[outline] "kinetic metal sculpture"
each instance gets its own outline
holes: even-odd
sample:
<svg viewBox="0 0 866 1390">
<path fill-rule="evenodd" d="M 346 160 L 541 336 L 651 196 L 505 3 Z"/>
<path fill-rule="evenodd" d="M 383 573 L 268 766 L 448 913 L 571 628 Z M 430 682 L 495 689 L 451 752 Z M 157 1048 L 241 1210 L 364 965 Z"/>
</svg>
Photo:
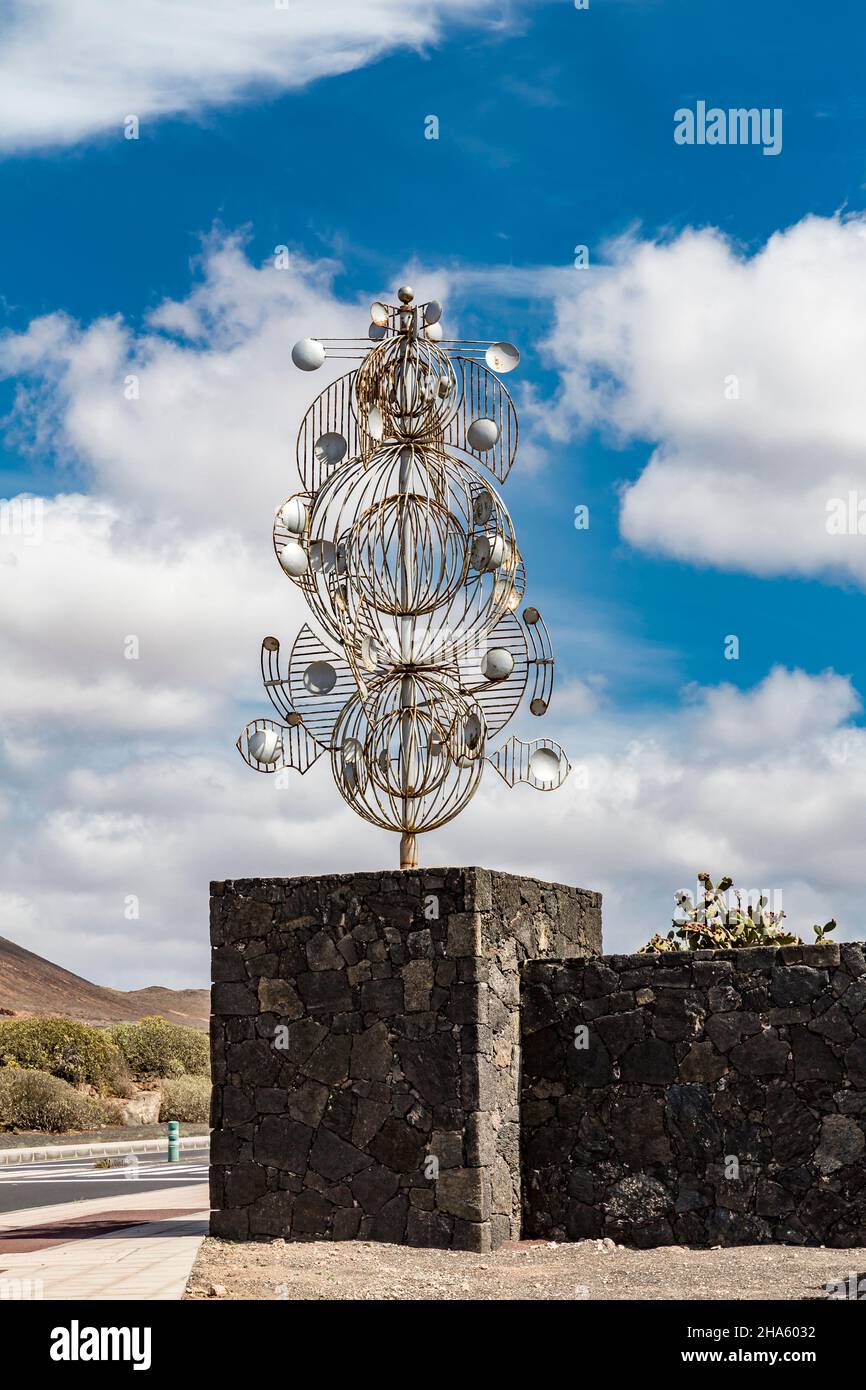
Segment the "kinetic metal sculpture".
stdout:
<svg viewBox="0 0 866 1390">
<path fill-rule="evenodd" d="M 304 490 L 289 497 L 275 514 L 274 547 L 282 569 L 303 594 L 334 651 L 305 624 L 282 670 L 278 638 L 267 636 L 262 643 L 262 673 L 266 690 L 283 723 L 261 718 L 247 725 L 236 744 L 250 766 L 265 773 L 292 767 L 303 773 L 327 750 L 338 788 L 352 809 L 375 824 L 401 833 L 400 868 L 417 866 L 417 833 L 434 829 L 459 814 L 476 791 L 485 757 L 510 786 L 520 780 L 545 791 L 559 787 L 570 769 L 564 751 L 549 739 L 524 742 L 513 735 L 492 755 L 487 742 L 514 715 L 532 675 L 531 713 L 540 716 L 548 709 L 554 678 L 549 634 L 537 609 L 528 606 L 518 618 L 526 580 L 511 521 L 492 480 L 505 481 L 517 448 L 517 413 L 498 376 L 516 367 L 520 353 L 510 344 L 443 340 L 438 302 L 415 305 L 411 288 L 398 290 L 399 306 L 374 303 L 368 340 L 304 339 L 291 352 L 296 367 L 315 371 L 328 356 L 358 360 L 357 367 L 328 386 L 310 407 L 298 432 L 297 461 Z"/>
</svg>

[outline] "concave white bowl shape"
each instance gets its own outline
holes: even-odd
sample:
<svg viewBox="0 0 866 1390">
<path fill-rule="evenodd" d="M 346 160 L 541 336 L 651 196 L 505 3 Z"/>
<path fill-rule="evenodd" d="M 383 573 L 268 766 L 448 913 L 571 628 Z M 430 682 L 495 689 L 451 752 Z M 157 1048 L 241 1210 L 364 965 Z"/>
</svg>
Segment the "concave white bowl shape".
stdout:
<svg viewBox="0 0 866 1390">
<path fill-rule="evenodd" d="M 477 747 L 481 739 L 483 731 L 483 727 L 479 715 L 474 712 L 468 716 L 464 725 L 464 738 L 467 748 L 474 751 Z"/>
<path fill-rule="evenodd" d="M 323 344 L 317 340 L 310 338 L 306 338 L 296 342 L 292 349 L 291 355 L 294 365 L 303 371 L 314 371 L 321 367 L 325 360 L 325 349 Z"/>
<path fill-rule="evenodd" d="M 310 558 L 313 571 L 317 573 L 327 574 L 333 570 L 337 562 L 337 549 L 333 543 L 327 540 L 314 540 L 310 546 Z"/>
<path fill-rule="evenodd" d="M 300 535 L 306 530 L 307 522 L 307 509 L 302 500 L 297 496 L 289 499 L 283 506 L 280 513 L 280 517 L 285 528 L 293 534 Z"/>
<path fill-rule="evenodd" d="M 343 433 L 332 431 L 323 434 L 317 439 L 314 447 L 317 460 L 322 467 L 333 468 L 341 462 L 347 453 L 348 445 Z"/>
<path fill-rule="evenodd" d="M 504 539 L 501 535 L 497 534 L 492 537 L 484 536 L 477 537 L 473 542 L 470 554 L 470 562 L 473 568 L 480 572 L 489 572 L 498 568 L 502 565 L 506 551 L 506 544 Z"/>
<path fill-rule="evenodd" d="M 559 780 L 560 770 L 560 760 L 559 755 L 549 748 L 542 747 L 535 750 L 530 757 L 529 768 L 532 775 L 541 786 L 551 786 Z"/>
<path fill-rule="evenodd" d="M 508 649 L 501 647 L 493 647 L 486 652 L 481 663 L 482 672 L 486 679 L 493 681 L 499 681 L 509 678 L 514 668 L 514 657 Z"/>
<path fill-rule="evenodd" d="M 250 756 L 255 760 L 265 765 L 270 766 L 277 762 L 281 749 L 281 738 L 277 730 L 267 728 L 260 730 L 256 730 L 250 735 L 248 744 Z"/>
<path fill-rule="evenodd" d="M 341 746 L 344 761 L 347 765 L 358 764 L 362 764 L 364 753 L 363 746 L 359 740 L 350 737 L 344 740 Z"/>
<path fill-rule="evenodd" d="M 471 449 L 477 452 L 485 452 L 494 447 L 499 438 L 499 427 L 493 419 L 483 417 L 472 421 L 467 432 L 467 440 Z"/>
<path fill-rule="evenodd" d="M 303 676 L 303 683 L 308 692 L 322 695 L 327 694 L 334 688 L 337 678 L 336 672 L 330 662 L 318 661 L 310 664 L 305 670 Z"/>
<path fill-rule="evenodd" d="M 295 578 L 300 577 L 307 573 L 309 566 L 308 557 L 303 547 L 297 541 L 289 541 L 284 545 L 279 554 L 279 560 L 282 567 L 288 575 Z"/>
<path fill-rule="evenodd" d="M 516 368 L 520 360 L 520 354 L 515 345 L 507 342 L 498 342 L 491 345 L 485 352 L 485 360 L 488 368 L 501 374 L 506 374 Z"/>
<path fill-rule="evenodd" d="M 381 441 L 384 433 L 384 420 L 380 407 L 373 405 L 368 412 L 367 421 L 367 432 L 371 438 L 377 441 Z"/>
</svg>

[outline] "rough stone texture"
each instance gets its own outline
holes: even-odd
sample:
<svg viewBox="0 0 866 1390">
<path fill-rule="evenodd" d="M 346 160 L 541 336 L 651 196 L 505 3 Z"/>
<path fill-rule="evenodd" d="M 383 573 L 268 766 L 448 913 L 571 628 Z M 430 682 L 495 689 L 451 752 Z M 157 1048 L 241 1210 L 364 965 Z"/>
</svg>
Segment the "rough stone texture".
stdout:
<svg viewBox="0 0 866 1390">
<path fill-rule="evenodd" d="M 123 1126 L 135 1126 L 158 1123 L 162 1098 L 162 1094 L 160 1090 L 141 1091 L 131 1098 L 124 1101 L 120 1108 L 118 1123 Z"/>
<path fill-rule="evenodd" d="M 523 1235 L 558 1240 L 607 1236 L 638 1248 L 675 1243 L 705 1246 L 774 1242 L 842 1247 L 866 1245 L 866 955 L 862 944 L 833 945 L 607 957 L 586 961 L 530 961 L 522 970 L 523 1083 L 522 1087 Z"/>
<path fill-rule="evenodd" d="M 519 1144 L 520 967 L 528 958 L 584 956 L 601 950 L 600 895 L 586 891 L 474 868 L 213 883 L 211 890 L 213 1095 L 211 1164 L 212 1234 L 228 1238 L 363 1239 L 484 1251 L 520 1234 L 521 1210 Z"/>
</svg>

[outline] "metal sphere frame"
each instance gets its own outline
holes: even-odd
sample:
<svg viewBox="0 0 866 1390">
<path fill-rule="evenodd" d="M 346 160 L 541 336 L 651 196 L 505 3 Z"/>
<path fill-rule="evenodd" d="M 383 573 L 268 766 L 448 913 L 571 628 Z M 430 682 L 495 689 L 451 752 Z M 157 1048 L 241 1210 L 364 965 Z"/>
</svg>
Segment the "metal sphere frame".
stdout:
<svg viewBox="0 0 866 1390">
<path fill-rule="evenodd" d="M 273 532 L 275 554 L 286 577 L 302 591 L 326 641 L 304 624 L 283 667 L 277 637 L 262 640 L 262 681 L 280 720 L 256 719 L 245 727 L 236 743 L 247 764 L 260 772 L 305 771 L 327 751 L 339 792 L 357 815 L 400 834 L 400 868 L 418 866 L 417 836 L 453 820 L 474 795 L 486 760 L 510 787 L 521 781 L 543 792 L 559 787 L 571 769 L 564 751 L 550 739 L 526 742 L 512 735 L 493 753 L 487 742 L 511 720 L 531 683 L 529 713 L 541 717 L 551 704 L 554 662 L 549 635 L 537 608 L 522 609 L 526 575 L 511 520 L 495 484 L 505 480 L 515 459 L 518 434 L 517 412 L 498 375 L 516 367 L 520 354 L 511 344 L 443 339 L 439 303 L 415 304 L 412 290 L 401 287 L 398 306 L 376 301 L 367 339 L 304 339 L 292 355 L 301 370 L 314 370 L 319 357 L 355 360 L 359 365 L 327 386 L 308 409 L 298 432 L 297 459 L 302 487 L 277 508 Z"/>
</svg>

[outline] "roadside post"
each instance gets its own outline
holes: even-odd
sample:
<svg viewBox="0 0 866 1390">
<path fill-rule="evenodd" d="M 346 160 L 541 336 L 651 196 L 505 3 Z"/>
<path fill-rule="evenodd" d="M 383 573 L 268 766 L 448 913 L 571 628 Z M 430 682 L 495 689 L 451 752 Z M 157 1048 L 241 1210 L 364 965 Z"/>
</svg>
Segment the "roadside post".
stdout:
<svg viewBox="0 0 866 1390">
<path fill-rule="evenodd" d="M 167 1157 L 169 1162 L 174 1162 L 179 1161 L 180 1155 L 179 1143 L 180 1131 L 179 1121 L 169 1121 L 167 1126 L 168 1134 L 168 1152 Z"/>
</svg>

